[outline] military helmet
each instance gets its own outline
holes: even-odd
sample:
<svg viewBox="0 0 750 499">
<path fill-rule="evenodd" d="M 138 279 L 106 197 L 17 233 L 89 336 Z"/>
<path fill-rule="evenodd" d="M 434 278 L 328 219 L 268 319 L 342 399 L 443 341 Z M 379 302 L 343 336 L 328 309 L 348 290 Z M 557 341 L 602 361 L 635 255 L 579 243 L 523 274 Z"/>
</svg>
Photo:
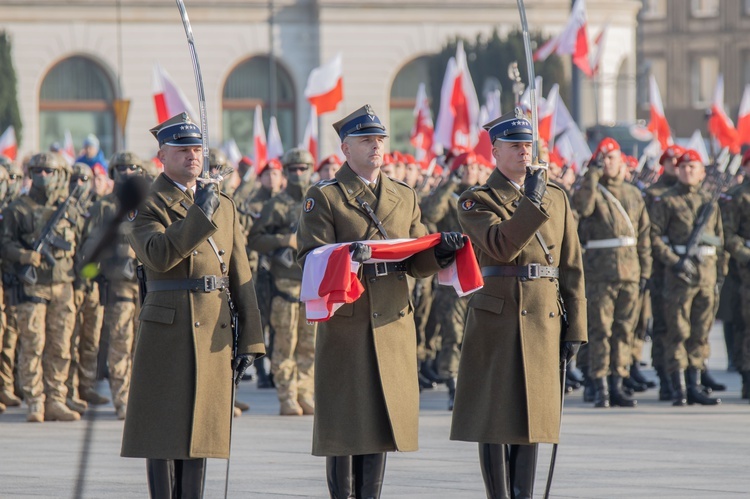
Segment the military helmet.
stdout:
<svg viewBox="0 0 750 499">
<path fill-rule="evenodd" d="M 11 178 L 15 178 L 22 179 L 24 175 L 23 169 L 18 163 L 9 161 L 8 163 L 0 161 L 0 165 L 6 170 Z M 5 158 L 4 156 L 0 156 L 0 158 Z"/>
<path fill-rule="evenodd" d="M 8 169 L 12 162 L 7 156 L 0 154 L 0 166 L 4 167 Z"/>
<path fill-rule="evenodd" d="M 44 152 L 35 154 L 31 157 L 28 163 L 28 169 L 39 168 L 48 168 L 56 170 L 67 170 L 67 166 L 61 155 L 51 152 Z"/>
<path fill-rule="evenodd" d="M 10 178 L 8 171 L 6 168 L 0 168 L 0 182 L 7 182 Z"/>
<path fill-rule="evenodd" d="M 228 164 L 228 159 L 225 153 L 221 149 L 215 148 L 209 148 L 209 168 L 216 168 L 220 170 Z"/>
<path fill-rule="evenodd" d="M 143 170 L 143 162 L 138 155 L 130 151 L 121 151 L 114 154 L 110 160 L 109 164 L 108 173 L 109 177 L 114 180 L 114 176 L 118 166 L 129 166 L 133 165 L 137 166 L 139 170 Z"/>
<path fill-rule="evenodd" d="M 87 181 L 93 178 L 93 170 L 86 163 L 80 162 L 76 162 L 72 168 L 72 173 L 71 178 L 80 177 L 85 181 Z"/>
<path fill-rule="evenodd" d="M 159 176 L 160 170 L 155 161 L 151 160 L 146 160 L 143 164 L 142 170 L 145 177 L 153 181 Z"/>
<path fill-rule="evenodd" d="M 291 165 L 307 165 L 311 167 L 314 165 L 314 159 L 311 153 L 305 149 L 299 148 L 293 148 L 285 153 L 282 159 L 282 164 L 285 168 Z"/>
</svg>

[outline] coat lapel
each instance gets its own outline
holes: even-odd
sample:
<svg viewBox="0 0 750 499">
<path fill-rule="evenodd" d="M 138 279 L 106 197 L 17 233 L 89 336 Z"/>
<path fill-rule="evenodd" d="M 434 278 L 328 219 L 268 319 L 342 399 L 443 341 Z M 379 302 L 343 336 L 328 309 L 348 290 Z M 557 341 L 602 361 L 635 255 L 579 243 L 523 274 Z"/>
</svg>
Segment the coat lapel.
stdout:
<svg viewBox="0 0 750 499">
<path fill-rule="evenodd" d="M 347 162 L 340 169 L 335 176 L 349 205 L 356 209 L 366 221 L 369 227 L 365 239 L 378 238 L 380 237 L 375 225 L 361 205 L 360 201 L 366 202 L 377 213 L 379 201 L 375 194 L 349 166 Z M 372 231 L 373 227 L 376 230 Z"/>
<path fill-rule="evenodd" d="M 381 172 L 379 179 L 379 196 L 375 210 L 375 213 L 380 221 L 384 223 L 394 211 L 401 201 L 398 194 L 394 181 Z"/>
<path fill-rule="evenodd" d="M 187 211 L 193 202 L 177 185 L 163 174 L 161 174 L 154 183 L 153 190 L 158 198 L 160 198 L 169 211 L 177 215 L 177 219 L 183 219 L 187 215 Z"/>
</svg>

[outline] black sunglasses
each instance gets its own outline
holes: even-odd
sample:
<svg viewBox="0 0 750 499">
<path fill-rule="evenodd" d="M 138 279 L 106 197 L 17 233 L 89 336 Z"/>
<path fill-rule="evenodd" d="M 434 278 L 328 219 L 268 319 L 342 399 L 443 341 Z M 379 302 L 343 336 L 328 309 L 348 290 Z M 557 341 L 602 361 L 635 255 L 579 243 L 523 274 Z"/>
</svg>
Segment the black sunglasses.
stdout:
<svg viewBox="0 0 750 499">
<path fill-rule="evenodd" d="M 55 172 L 55 169 L 46 167 L 35 167 L 30 169 L 31 174 L 33 175 L 37 175 L 43 173 L 45 173 L 49 175 Z"/>
<path fill-rule="evenodd" d="M 121 172 L 128 171 L 134 172 L 134 171 L 138 170 L 139 166 L 137 165 L 116 165 L 116 170 Z"/>
</svg>

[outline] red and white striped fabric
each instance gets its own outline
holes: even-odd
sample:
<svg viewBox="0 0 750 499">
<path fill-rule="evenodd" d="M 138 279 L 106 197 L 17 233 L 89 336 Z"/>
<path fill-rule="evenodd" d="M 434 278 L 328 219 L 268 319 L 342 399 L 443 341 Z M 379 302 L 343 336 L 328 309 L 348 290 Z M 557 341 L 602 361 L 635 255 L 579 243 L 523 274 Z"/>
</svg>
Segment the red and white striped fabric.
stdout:
<svg viewBox="0 0 750 499">
<path fill-rule="evenodd" d="M 363 294 L 364 288 L 357 276 L 360 264 L 351 260 L 351 255 L 348 248 L 351 243 L 337 243 L 322 246 L 309 253 L 306 258 L 303 274 L 300 300 L 306 304 L 306 317 L 308 321 L 328 321 L 341 305 L 354 302 Z M 465 296 L 483 287 L 483 279 L 471 243 L 467 242 L 463 248 L 457 251 L 455 261 L 448 267 L 439 271 L 438 278 L 440 284 L 453 286 L 459 296 Z M 435 233 L 415 239 L 403 239 L 360 241 L 372 247 L 372 258 L 364 263 L 393 262 L 402 261 L 420 252 L 437 245 L 440 241 L 440 233 Z"/>
</svg>

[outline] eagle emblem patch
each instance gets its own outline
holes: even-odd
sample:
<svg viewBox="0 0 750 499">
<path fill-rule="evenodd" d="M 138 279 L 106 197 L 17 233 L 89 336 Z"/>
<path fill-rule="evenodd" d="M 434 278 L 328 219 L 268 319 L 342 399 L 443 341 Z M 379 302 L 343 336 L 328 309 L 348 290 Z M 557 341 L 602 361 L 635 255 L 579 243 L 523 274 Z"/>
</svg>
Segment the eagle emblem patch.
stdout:
<svg viewBox="0 0 750 499">
<path fill-rule="evenodd" d="M 461 206 L 464 211 L 468 211 L 472 209 L 475 206 L 476 202 L 470 199 L 466 199 L 468 200 L 464 200 L 461 204 Z"/>
<path fill-rule="evenodd" d="M 128 212 L 126 216 L 128 220 L 128 221 L 132 222 L 134 221 L 138 214 L 138 210 L 132 210 Z"/>
<path fill-rule="evenodd" d="M 305 201 L 303 209 L 305 213 L 308 213 L 312 211 L 314 207 L 315 201 L 311 198 L 307 198 Z"/>
</svg>

